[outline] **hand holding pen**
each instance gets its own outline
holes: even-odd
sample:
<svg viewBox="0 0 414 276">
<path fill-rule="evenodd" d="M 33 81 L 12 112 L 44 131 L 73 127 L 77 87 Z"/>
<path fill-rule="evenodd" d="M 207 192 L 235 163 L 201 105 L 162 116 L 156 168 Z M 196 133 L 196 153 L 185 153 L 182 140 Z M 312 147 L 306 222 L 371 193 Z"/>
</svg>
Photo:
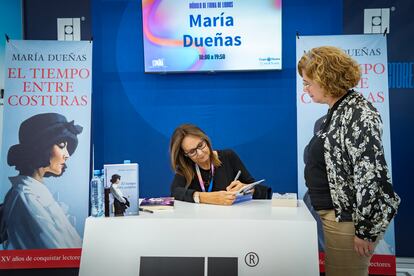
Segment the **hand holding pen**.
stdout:
<svg viewBox="0 0 414 276">
<path fill-rule="evenodd" d="M 237 181 L 241 174 L 241 170 L 238 170 L 238 172 L 235 177 L 233 181 Z"/>
<path fill-rule="evenodd" d="M 227 191 L 236 192 L 240 190 L 245 184 L 241 183 L 238 179 L 240 177 L 241 173 L 241 171 L 239 170 L 234 179 L 226 188 Z"/>
</svg>

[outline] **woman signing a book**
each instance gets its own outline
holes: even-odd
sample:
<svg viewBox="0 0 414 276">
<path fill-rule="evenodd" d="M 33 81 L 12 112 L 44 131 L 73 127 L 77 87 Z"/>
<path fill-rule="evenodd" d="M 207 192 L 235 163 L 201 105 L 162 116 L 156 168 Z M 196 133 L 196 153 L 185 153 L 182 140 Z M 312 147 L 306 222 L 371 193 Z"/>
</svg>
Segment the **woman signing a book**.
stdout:
<svg viewBox="0 0 414 276">
<path fill-rule="evenodd" d="M 235 152 L 231 150 L 213 150 L 211 142 L 208 136 L 197 126 L 190 124 L 184 124 L 175 129 L 170 142 L 170 154 L 171 166 L 176 174 L 171 186 L 171 194 L 175 199 L 189 202 L 215 204 L 220 205 L 232 205 L 236 198 L 235 193 L 246 185 L 255 181 Z M 267 199 L 271 198 L 271 188 L 261 185 L 256 185 L 254 189 L 253 199 Z"/>
</svg>

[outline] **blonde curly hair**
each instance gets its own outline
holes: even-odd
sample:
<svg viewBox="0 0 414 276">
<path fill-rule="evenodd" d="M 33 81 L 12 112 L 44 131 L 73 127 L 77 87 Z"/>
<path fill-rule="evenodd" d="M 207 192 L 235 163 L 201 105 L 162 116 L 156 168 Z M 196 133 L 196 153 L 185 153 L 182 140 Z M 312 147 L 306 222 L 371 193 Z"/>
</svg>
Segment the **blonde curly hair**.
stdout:
<svg viewBox="0 0 414 276">
<path fill-rule="evenodd" d="M 314 48 L 304 54 L 298 63 L 298 72 L 301 77 L 303 71 L 310 78 L 321 86 L 325 90 L 327 94 L 333 97 L 341 97 L 350 89 L 357 85 L 361 77 L 361 70 L 357 62 L 348 55 L 340 48 L 329 46 L 323 46 Z"/>
</svg>

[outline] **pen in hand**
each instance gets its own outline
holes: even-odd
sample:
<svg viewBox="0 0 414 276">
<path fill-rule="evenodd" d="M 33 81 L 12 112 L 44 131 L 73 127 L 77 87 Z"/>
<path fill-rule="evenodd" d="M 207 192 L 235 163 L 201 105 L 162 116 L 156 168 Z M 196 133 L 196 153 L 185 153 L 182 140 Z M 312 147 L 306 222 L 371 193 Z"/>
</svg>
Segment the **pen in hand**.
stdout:
<svg viewBox="0 0 414 276">
<path fill-rule="evenodd" d="M 234 179 L 230 184 L 230 185 L 226 187 L 226 189 L 227 191 L 236 192 L 235 189 L 239 187 L 240 185 L 234 182 L 238 180 L 238 179 L 241 174 L 241 170 L 238 170 L 238 171 Z"/>
<path fill-rule="evenodd" d="M 238 172 L 235 177 L 234 180 L 235 181 L 237 181 L 241 174 L 241 170 L 238 170 Z"/>
</svg>

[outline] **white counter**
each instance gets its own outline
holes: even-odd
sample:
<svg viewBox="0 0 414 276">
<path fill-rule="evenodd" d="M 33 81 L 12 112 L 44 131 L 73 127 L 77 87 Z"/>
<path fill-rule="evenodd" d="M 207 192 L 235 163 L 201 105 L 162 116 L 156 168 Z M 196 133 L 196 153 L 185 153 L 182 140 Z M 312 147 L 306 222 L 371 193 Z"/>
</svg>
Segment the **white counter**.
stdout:
<svg viewBox="0 0 414 276">
<path fill-rule="evenodd" d="M 160 265 L 152 267 L 153 275 L 164 275 L 162 271 L 168 271 L 169 275 L 179 275 L 184 276 L 182 270 L 187 258 L 190 263 L 197 263 L 188 257 L 197 257 L 204 262 L 204 273 L 198 275 L 207 275 L 208 266 L 215 263 L 207 257 L 227 257 L 224 266 L 236 263 L 237 274 L 232 273 L 231 269 L 222 275 L 283 275 L 319 275 L 316 222 L 302 201 L 298 208 L 286 207 L 271 207 L 271 200 L 255 200 L 230 206 L 221 206 L 189 203 L 176 201 L 174 210 L 157 212 L 153 214 L 141 212 L 139 216 L 106 218 L 88 218 L 86 222 L 80 270 L 80 276 L 99 275 L 139 276 L 151 275 L 139 270 L 142 261 L 145 268 L 153 262 Z M 181 268 L 170 264 L 169 257 L 180 257 L 172 260 L 180 260 Z M 195 276 L 196 270 L 192 270 L 191 275 Z M 168 257 L 163 258 L 145 258 L 147 257 Z M 194 268 L 189 268 L 184 271 L 189 271 Z M 169 267 L 161 266 L 166 263 Z M 151 259 L 149 263 L 144 262 Z"/>
</svg>

